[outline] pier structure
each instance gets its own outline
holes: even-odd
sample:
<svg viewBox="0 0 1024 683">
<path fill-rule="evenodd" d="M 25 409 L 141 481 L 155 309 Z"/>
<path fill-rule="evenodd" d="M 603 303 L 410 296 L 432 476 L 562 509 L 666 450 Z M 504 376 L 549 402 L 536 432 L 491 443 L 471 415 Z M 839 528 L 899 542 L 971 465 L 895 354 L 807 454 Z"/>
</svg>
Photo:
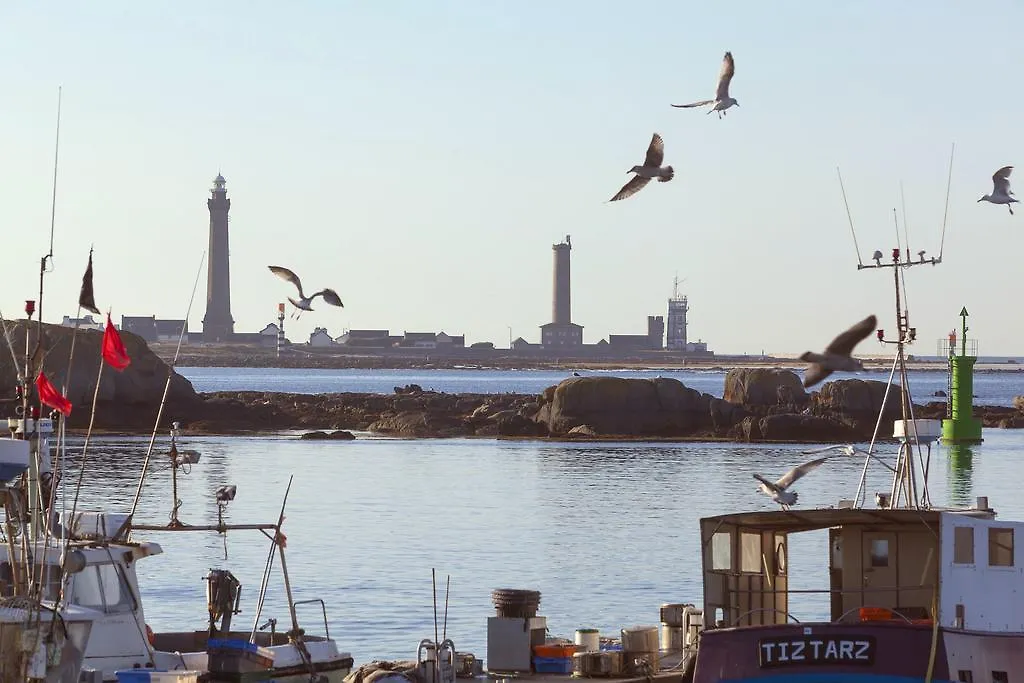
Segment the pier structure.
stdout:
<svg viewBox="0 0 1024 683">
<path fill-rule="evenodd" d="M 955 329 L 951 331 L 946 340 L 940 340 L 940 353 L 948 358 L 947 417 L 942 422 L 942 443 L 947 444 L 976 444 L 982 442 L 982 422 L 973 415 L 973 369 L 977 359 L 977 339 L 968 339 L 967 310 L 964 306 L 960 312 L 961 322 L 961 331 L 959 338 Z"/>
</svg>

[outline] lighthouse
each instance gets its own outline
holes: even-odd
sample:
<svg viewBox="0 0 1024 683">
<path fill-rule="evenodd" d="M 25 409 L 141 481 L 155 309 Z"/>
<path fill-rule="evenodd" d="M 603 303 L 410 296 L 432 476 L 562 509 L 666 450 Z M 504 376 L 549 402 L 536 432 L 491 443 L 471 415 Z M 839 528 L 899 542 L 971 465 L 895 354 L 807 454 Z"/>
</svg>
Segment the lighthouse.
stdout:
<svg viewBox="0 0 1024 683">
<path fill-rule="evenodd" d="M 220 342 L 229 341 L 234 334 L 230 303 L 229 250 L 228 237 L 228 214 L 231 203 L 226 194 L 226 183 L 224 177 L 219 174 L 214 180 L 214 186 L 211 190 L 211 196 L 207 201 L 210 216 L 209 231 L 207 294 L 207 307 L 203 322 L 203 341 L 208 342 Z"/>
</svg>

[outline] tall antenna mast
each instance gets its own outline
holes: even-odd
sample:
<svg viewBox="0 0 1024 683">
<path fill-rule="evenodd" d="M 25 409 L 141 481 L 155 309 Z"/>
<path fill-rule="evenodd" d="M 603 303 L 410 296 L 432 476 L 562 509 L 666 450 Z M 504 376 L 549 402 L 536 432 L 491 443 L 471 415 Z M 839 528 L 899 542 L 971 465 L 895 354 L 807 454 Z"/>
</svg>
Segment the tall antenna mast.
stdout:
<svg viewBox="0 0 1024 683">
<path fill-rule="evenodd" d="M 906 506 L 911 508 L 930 507 L 931 503 L 928 488 L 931 434 L 919 434 L 908 382 L 905 347 L 914 342 L 917 336 L 917 329 L 910 325 L 906 301 L 905 272 L 912 267 L 925 264 L 938 265 L 941 261 L 941 256 L 926 259 L 922 250 L 915 261 L 911 258 L 909 244 L 903 245 L 906 249 L 905 258 L 900 247 L 898 226 L 896 233 L 897 246 L 891 250 L 891 262 L 883 263 L 883 253 L 876 250 L 872 257 L 873 263 L 865 264 L 861 260 L 851 217 L 850 227 L 858 257 L 857 270 L 891 268 L 893 273 L 895 320 L 895 335 L 886 335 L 884 329 L 878 329 L 876 335 L 879 343 L 896 345 L 896 352 L 877 420 L 854 501 L 856 506 L 860 506 L 866 493 L 865 483 L 868 466 L 874 457 L 873 450 L 878 437 L 894 378 L 899 372 L 901 420 L 896 422 L 896 432 L 902 440 L 895 466 L 888 507 L 899 507 L 902 499 L 906 499 Z M 916 447 L 922 477 L 919 491 L 915 469 L 914 452 Z M 928 446 L 927 460 L 922 452 L 922 441 Z M 943 222 L 943 240 L 945 231 L 945 216 Z M 844 205 L 847 198 L 843 189 Z M 901 201 L 903 195 L 901 183 Z M 947 186 L 947 203 L 949 191 Z"/>
</svg>

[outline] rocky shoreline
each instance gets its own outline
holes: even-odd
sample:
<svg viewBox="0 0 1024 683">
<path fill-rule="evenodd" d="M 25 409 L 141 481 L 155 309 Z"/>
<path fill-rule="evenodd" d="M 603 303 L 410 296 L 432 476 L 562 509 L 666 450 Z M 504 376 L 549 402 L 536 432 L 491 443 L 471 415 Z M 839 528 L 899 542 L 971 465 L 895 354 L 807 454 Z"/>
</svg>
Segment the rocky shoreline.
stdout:
<svg viewBox="0 0 1024 683">
<path fill-rule="evenodd" d="M 882 406 L 885 383 L 859 379 L 836 379 L 807 394 L 796 371 L 779 368 L 734 368 L 727 373 L 722 398 L 701 393 L 672 378 L 637 379 L 608 376 L 573 376 L 538 394 L 454 394 L 426 391 L 415 385 L 396 387 L 393 394 L 344 393 L 306 394 L 251 391 L 196 393 L 190 382 L 173 371 L 136 335 L 121 333 L 133 363 L 122 373 L 103 366 L 92 428 L 98 433 L 151 434 L 166 389 L 166 400 L 158 429 L 165 431 L 177 420 L 188 434 L 223 435 L 289 431 L 316 432 L 312 437 L 349 439 L 352 431 L 406 438 L 469 437 L 628 440 L 725 440 L 743 442 L 844 442 L 869 440 Z M 69 431 L 80 433 L 90 425 L 101 333 L 78 330 L 73 363 L 60 365 L 58 358 L 69 358 L 73 329 L 44 324 L 45 371 L 55 385 L 65 387 L 74 408 L 67 424 Z M 1024 428 L 1024 398 L 1014 407 L 976 406 L 974 411 L 986 427 Z M 917 418 L 942 418 L 947 414 L 945 401 L 914 405 Z M 885 418 L 889 425 L 901 416 L 898 385 L 894 385 L 886 403 Z M 9 360 L 0 362 L 0 382 L 13 387 L 16 373 Z M 5 401 L 12 416 L 14 398 Z M 25 330 L 9 330 L 15 339 Z"/>
<path fill-rule="evenodd" d="M 354 431 L 401 438 L 485 437 L 561 440 L 637 440 L 841 443 L 871 439 L 885 387 L 884 383 L 852 379 L 826 383 L 819 392 L 801 395 L 788 393 L 800 379 L 791 371 L 735 370 L 729 376 L 732 386 L 728 401 L 692 390 L 673 379 L 627 379 L 611 377 L 572 377 L 538 395 L 508 394 L 452 394 L 424 391 L 415 385 L 397 388 L 393 394 L 340 393 L 319 395 L 263 392 L 220 392 L 201 395 L 201 402 L 179 417 L 188 434 L 232 434 L 287 430 L 314 431 L 319 438 L 346 438 Z M 1024 428 L 1024 411 L 1006 407 L 976 407 L 975 413 L 987 427 Z M 944 401 L 915 406 L 915 417 L 941 419 L 947 414 Z M 898 391 L 891 393 L 885 410 L 888 423 L 900 417 Z"/>
</svg>

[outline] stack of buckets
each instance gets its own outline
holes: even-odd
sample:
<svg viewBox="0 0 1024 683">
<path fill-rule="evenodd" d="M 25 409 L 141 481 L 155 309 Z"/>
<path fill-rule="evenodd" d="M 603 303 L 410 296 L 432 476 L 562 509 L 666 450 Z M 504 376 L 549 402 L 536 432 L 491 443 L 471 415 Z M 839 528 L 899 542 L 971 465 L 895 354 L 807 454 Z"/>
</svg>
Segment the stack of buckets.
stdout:
<svg viewBox="0 0 1024 683">
<path fill-rule="evenodd" d="M 557 642 L 549 642 L 542 645 L 535 645 L 533 649 L 533 665 L 535 673 L 571 674 L 573 670 L 573 656 L 577 648 L 576 644 L 561 641 Z"/>
</svg>

